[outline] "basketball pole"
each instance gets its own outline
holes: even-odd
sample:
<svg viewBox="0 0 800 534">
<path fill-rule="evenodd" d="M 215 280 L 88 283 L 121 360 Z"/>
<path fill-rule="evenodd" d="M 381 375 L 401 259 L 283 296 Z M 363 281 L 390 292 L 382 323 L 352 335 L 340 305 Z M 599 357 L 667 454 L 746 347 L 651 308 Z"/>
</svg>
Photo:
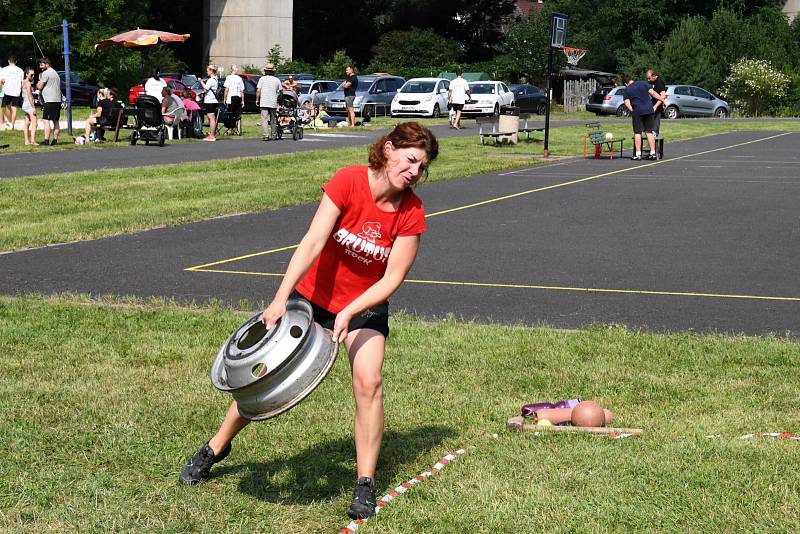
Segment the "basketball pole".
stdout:
<svg viewBox="0 0 800 534">
<path fill-rule="evenodd" d="M 553 52 L 552 46 L 548 46 L 548 61 L 546 81 L 546 109 L 545 124 L 544 141 L 543 158 L 549 158 L 549 135 L 550 113 L 552 95 L 551 94 L 551 76 Z"/>
</svg>

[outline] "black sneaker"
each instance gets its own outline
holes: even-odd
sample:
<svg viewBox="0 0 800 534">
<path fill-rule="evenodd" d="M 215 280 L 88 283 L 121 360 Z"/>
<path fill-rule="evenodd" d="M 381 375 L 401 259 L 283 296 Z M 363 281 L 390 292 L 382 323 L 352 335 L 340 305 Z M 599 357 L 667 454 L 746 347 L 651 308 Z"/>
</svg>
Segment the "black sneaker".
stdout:
<svg viewBox="0 0 800 534">
<path fill-rule="evenodd" d="M 58 144 L 58 139 L 53 139 L 50 143 L 51 146 L 54 146 Z"/>
<path fill-rule="evenodd" d="M 353 499 L 347 513 L 351 519 L 365 519 L 375 514 L 376 504 L 373 481 L 367 477 L 360 477 L 353 492 Z"/>
<path fill-rule="evenodd" d="M 47 139 L 44 139 L 41 144 L 44 145 L 49 145 L 50 143 L 51 142 Z"/>
<path fill-rule="evenodd" d="M 658 158 L 659 157 L 655 154 L 649 154 L 647 157 L 648 160 L 657 160 Z"/>
<path fill-rule="evenodd" d="M 194 485 L 209 477 L 211 467 L 216 463 L 220 462 L 230 454 L 231 450 L 231 445 L 229 444 L 216 456 L 207 442 L 192 458 L 190 462 L 184 465 L 179 477 L 180 482 L 187 485 Z"/>
</svg>

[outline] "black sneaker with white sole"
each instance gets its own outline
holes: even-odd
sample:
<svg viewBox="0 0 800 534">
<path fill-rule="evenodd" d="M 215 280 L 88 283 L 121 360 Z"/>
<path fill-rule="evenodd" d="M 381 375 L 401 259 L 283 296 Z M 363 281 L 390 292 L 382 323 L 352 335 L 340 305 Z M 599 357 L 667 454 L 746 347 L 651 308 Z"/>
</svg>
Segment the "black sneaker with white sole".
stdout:
<svg viewBox="0 0 800 534">
<path fill-rule="evenodd" d="M 351 519 L 365 519 L 375 514 L 376 504 L 374 489 L 374 482 L 368 477 L 360 477 L 353 492 L 353 499 L 347 513 Z"/>
<path fill-rule="evenodd" d="M 226 458 L 231 453 L 231 445 L 229 444 L 218 454 L 215 455 L 207 442 L 192 458 L 189 463 L 185 464 L 180 474 L 179 479 L 180 482 L 187 485 L 194 485 L 199 483 L 203 480 L 209 478 L 210 471 L 212 466 Z"/>
</svg>

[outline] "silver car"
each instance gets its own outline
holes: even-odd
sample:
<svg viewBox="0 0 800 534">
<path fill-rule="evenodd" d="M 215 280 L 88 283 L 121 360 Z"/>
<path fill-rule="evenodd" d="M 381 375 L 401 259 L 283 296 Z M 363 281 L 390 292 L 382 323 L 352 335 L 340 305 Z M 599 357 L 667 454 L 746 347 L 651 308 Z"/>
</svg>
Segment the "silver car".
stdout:
<svg viewBox="0 0 800 534">
<path fill-rule="evenodd" d="M 667 103 L 664 116 L 669 119 L 674 119 L 680 116 L 711 116 L 719 118 L 724 118 L 730 116 L 730 107 L 728 103 L 709 92 L 699 87 L 687 85 L 667 85 Z"/>
<path fill-rule="evenodd" d="M 336 90 L 339 84 L 338 82 L 329 80 L 303 80 L 298 82 L 300 86 L 300 95 L 298 101 L 299 105 L 303 105 L 306 101 L 310 101 L 315 105 L 325 102 L 328 94 Z"/>
<path fill-rule="evenodd" d="M 383 75 L 358 75 L 358 83 L 353 107 L 355 114 L 365 117 L 379 115 L 389 115 L 391 103 L 400 87 L 405 83 L 405 79 L 399 76 Z M 343 88 L 341 84 L 337 90 L 328 94 L 326 101 L 326 111 L 333 116 L 345 116 L 347 113 Z"/>
<path fill-rule="evenodd" d="M 630 113 L 624 104 L 624 94 L 625 86 L 615 86 L 610 88 L 601 87 L 595 92 L 587 98 L 587 101 L 585 106 L 587 111 L 593 112 L 598 115 L 605 114 L 610 114 L 622 117 L 627 117 Z"/>
</svg>

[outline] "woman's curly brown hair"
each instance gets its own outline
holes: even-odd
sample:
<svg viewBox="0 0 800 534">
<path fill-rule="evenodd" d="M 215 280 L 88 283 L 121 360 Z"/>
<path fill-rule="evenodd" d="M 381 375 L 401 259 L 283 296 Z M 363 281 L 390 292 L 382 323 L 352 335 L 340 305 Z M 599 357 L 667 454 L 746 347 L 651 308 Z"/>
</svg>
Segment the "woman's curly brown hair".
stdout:
<svg viewBox="0 0 800 534">
<path fill-rule="evenodd" d="M 439 148 L 437 139 L 431 131 L 417 122 L 406 122 L 397 125 L 389 134 L 383 136 L 370 146 L 368 159 L 370 168 L 374 170 L 381 170 L 386 164 L 387 160 L 383 149 L 385 142 L 390 141 L 395 148 L 420 148 L 426 153 L 426 160 L 423 166 L 427 177 L 427 167 L 438 155 Z"/>
</svg>

